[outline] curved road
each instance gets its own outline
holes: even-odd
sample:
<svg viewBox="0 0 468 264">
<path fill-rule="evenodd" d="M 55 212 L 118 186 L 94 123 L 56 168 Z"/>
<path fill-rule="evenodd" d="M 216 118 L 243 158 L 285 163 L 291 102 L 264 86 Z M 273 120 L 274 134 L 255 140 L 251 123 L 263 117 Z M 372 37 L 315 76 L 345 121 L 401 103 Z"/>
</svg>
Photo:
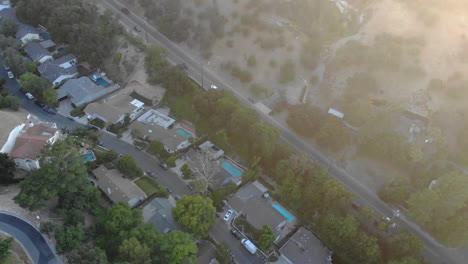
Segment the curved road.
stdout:
<svg viewBox="0 0 468 264">
<path fill-rule="evenodd" d="M 329 168 L 330 176 L 344 184 L 346 188 L 355 193 L 358 199 L 363 200 L 367 204 L 383 215 L 392 218 L 395 213 L 395 209 L 389 206 L 379 199 L 373 192 L 369 190 L 346 171 L 333 163 L 333 160 L 327 157 L 319 150 L 310 145 L 286 127 L 272 117 L 261 112 L 257 111 L 263 120 L 270 123 L 278 128 L 281 133 L 283 141 L 288 143 L 300 152 L 308 153 L 314 161 L 325 168 Z M 171 41 L 149 24 L 142 18 L 131 12 L 127 15 L 123 14 L 120 9 L 125 6 L 115 0 L 101 0 L 104 7 L 118 15 L 121 23 L 131 30 L 137 25 L 144 30 L 139 35 L 144 39 L 146 37 L 150 44 L 155 44 L 165 48 L 168 60 L 173 64 L 178 64 L 185 63 L 189 69 L 187 72 L 189 76 L 200 84 L 200 68 L 203 62 L 198 60 Z M 402 214 L 394 220 L 398 225 L 409 230 L 419 237 L 425 243 L 424 255 L 429 263 L 458 263 L 463 264 L 468 263 L 468 254 L 465 249 L 460 249 L 448 248 L 442 245 L 410 219 Z M 219 77 L 223 75 L 215 71 L 215 69 L 210 69 L 205 65 L 203 70 L 204 90 L 212 84 L 216 85 L 221 89 L 226 89 L 231 90 L 238 99 L 240 103 L 250 108 L 257 110 L 255 106 L 242 94 L 232 86 Z M 145 30 L 148 32 L 145 37 Z"/>
<path fill-rule="evenodd" d="M 4 232 L 10 235 L 20 242 L 27 252 L 35 264 L 61 264 L 62 262 L 56 254 L 54 249 L 36 228 L 25 220 L 6 212 L 0 212 L 0 231 Z"/>
</svg>

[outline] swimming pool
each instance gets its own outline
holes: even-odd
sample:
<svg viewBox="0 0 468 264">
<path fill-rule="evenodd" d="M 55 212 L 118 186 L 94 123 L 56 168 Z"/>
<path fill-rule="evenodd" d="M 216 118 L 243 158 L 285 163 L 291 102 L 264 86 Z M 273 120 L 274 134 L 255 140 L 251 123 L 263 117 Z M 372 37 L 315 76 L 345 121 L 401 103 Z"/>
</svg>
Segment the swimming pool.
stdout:
<svg viewBox="0 0 468 264">
<path fill-rule="evenodd" d="M 96 158 L 93 152 L 89 152 L 85 154 L 80 156 L 81 160 L 82 158 L 83 163 L 86 163 L 87 162 L 96 160 Z"/>
<path fill-rule="evenodd" d="M 180 135 L 186 138 L 188 138 L 192 137 L 192 135 L 184 130 L 179 128 L 175 130 L 177 131 L 176 132 Z"/>
<path fill-rule="evenodd" d="M 106 87 L 110 85 L 110 83 L 109 83 L 105 80 L 102 78 L 98 78 L 94 80 L 97 84 L 101 86 Z"/>
<path fill-rule="evenodd" d="M 287 222 L 292 222 L 294 219 L 294 217 L 292 216 L 285 210 L 280 206 L 276 204 L 271 205 L 287 219 Z"/>
<path fill-rule="evenodd" d="M 242 176 L 243 174 L 243 172 L 235 167 L 229 162 L 227 161 L 223 161 L 221 164 L 222 168 L 223 168 L 232 176 L 237 178 Z"/>
</svg>

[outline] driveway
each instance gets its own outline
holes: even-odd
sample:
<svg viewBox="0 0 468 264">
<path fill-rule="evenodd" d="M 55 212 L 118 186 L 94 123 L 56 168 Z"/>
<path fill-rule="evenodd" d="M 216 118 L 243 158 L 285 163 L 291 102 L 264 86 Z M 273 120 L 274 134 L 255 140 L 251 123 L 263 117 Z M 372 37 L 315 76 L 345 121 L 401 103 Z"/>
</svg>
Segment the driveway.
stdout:
<svg viewBox="0 0 468 264">
<path fill-rule="evenodd" d="M 62 262 L 56 254 L 54 248 L 49 243 L 35 227 L 24 220 L 9 213 L 4 212 L 0 212 L 0 231 L 7 233 L 19 241 L 28 253 L 33 262 L 37 264 L 60 264 Z"/>
</svg>

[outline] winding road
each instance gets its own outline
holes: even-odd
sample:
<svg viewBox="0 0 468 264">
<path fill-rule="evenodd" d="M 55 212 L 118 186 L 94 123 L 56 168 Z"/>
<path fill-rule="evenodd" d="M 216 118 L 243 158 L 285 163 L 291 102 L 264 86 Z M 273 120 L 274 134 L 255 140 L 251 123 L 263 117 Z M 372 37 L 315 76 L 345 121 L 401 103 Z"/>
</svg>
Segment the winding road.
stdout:
<svg viewBox="0 0 468 264">
<path fill-rule="evenodd" d="M 8 234 L 16 239 L 25 249 L 34 263 L 37 264 L 60 264 L 62 263 L 59 257 L 55 253 L 54 249 L 34 225 L 23 219 L 10 213 L 0 211 L 0 231 Z"/>
</svg>

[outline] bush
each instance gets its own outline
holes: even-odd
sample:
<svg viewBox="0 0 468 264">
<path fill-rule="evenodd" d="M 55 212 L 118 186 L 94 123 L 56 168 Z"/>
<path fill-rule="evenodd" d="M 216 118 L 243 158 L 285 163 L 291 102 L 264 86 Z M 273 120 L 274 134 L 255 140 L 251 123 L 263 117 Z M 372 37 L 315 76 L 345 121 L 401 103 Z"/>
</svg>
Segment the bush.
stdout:
<svg viewBox="0 0 468 264">
<path fill-rule="evenodd" d="M 116 54 L 115 52 L 113 59 L 115 64 L 116 62 L 117 64 L 120 63 L 122 57 L 122 53 L 118 52 Z"/>
<path fill-rule="evenodd" d="M 85 113 L 82 111 L 86 108 L 87 104 L 86 104 L 79 106 L 70 111 L 70 116 L 75 117 L 79 116 L 80 117 L 84 115 Z"/>
<path fill-rule="evenodd" d="M 193 179 L 193 174 L 188 165 L 186 164 L 185 164 L 181 167 L 181 171 L 183 175 L 184 180 L 185 179 Z"/>
<path fill-rule="evenodd" d="M 170 167 L 175 167 L 176 165 L 175 160 L 176 162 L 176 158 L 175 156 L 171 156 L 166 160 L 166 164 Z"/>
</svg>

